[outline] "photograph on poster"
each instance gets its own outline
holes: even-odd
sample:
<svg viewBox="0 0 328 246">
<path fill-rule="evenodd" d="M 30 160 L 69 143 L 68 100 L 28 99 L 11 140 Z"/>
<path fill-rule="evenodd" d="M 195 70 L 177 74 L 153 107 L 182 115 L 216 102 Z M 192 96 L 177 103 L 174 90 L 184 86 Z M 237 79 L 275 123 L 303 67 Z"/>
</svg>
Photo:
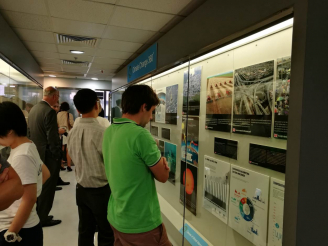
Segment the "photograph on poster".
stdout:
<svg viewBox="0 0 328 246">
<path fill-rule="evenodd" d="M 216 138 L 215 136 L 214 143 L 214 153 L 218 155 L 220 155 L 237 160 L 237 156 L 238 142 L 236 141 L 220 138 Z"/>
<path fill-rule="evenodd" d="M 198 168 L 192 165 L 186 164 L 185 162 L 181 161 L 180 183 L 180 203 L 184 204 L 185 193 L 186 194 L 186 198 L 185 205 L 186 203 L 186 208 L 195 215 L 196 215 L 196 211 L 197 197 L 197 176 Z"/>
<path fill-rule="evenodd" d="M 151 126 L 151 134 L 154 136 L 158 136 L 158 127 L 156 126 Z"/>
<path fill-rule="evenodd" d="M 164 155 L 164 151 L 165 145 L 163 140 L 157 139 L 155 137 L 155 141 L 157 145 L 159 150 L 160 150 L 162 158 Z"/>
<path fill-rule="evenodd" d="M 283 222 L 284 206 L 285 186 L 285 182 L 277 179 L 271 178 L 270 193 L 270 205 L 269 218 L 268 241 L 268 246 L 282 246 L 283 230 Z"/>
<path fill-rule="evenodd" d="M 178 84 L 172 86 L 166 87 L 166 106 L 165 123 L 168 124 L 172 124 L 177 125 L 177 114 L 178 96 Z"/>
<path fill-rule="evenodd" d="M 184 72 L 183 91 L 183 115 L 187 115 L 185 114 L 199 116 L 200 108 L 200 99 L 201 81 L 202 67 L 200 66 L 201 67 L 191 68 L 190 70 L 189 77 L 188 74 L 188 70 Z M 187 80 L 189 79 L 190 81 Z"/>
<path fill-rule="evenodd" d="M 187 123 L 187 118 L 183 117 L 182 122 L 182 127 L 181 148 L 181 156 L 182 160 L 186 160 L 187 163 L 192 164 L 196 166 L 198 166 L 199 149 L 199 118 L 197 117 L 188 117 L 188 121 Z M 186 131 L 186 126 L 187 128 L 187 134 Z"/>
<path fill-rule="evenodd" d="M 255 245 L 258 246 L 266 246 L 267 240 L 268 207 L 269 197 L 269 176 L 264 175 L 231 164 L 231 171 L 229 217 L 229 226 L 239 233 Z"/>
<path fill-rule="evenodd" d="M 275 102 L 275 107 L 274 111 L 275 115 L 274 124 L 274 138 L 287 139 L 288 122 L 289 108 L 289 98 L 290 86 L 291 64 L 291 57 L 281 58 L 277 59 L 277 70 L 276 79 Z"/>
<path fill-rule="evenodd" d="M 273 104 L 273 91 L 274 69 L 274 61 L 268 61 L 266 62 L 246 67 L 235 70 L 234 75 L 234 90 L 233 121 L 232 132 L 236 133 L 267 137 L 271 137 L 272 114 Z"/>
<path fill-rule="evenodd" d="M 165 123 L 165 119 L 166 103 L 166 88 L 162 88 L 160 89 L 156 89 L 156 93 L 160 101 L 160 102 L 156 108 L 155 111 L 155 122 L 160 123 Z"/>
<path fill-rule="evenodd" d="M 229 193 L 230 189 L 229 188 L 230 164 L 229 163 L 204 155 L 204 166 L 205 170 L 204 175 L 205 176 L 204 183 L 204 201 L 203 205 L 205 209 L 206 209 L 226 224 L 228 223 L 228 215 Z"/>
<path fill-rule="evenodd" d="M 169 140 L 170 140 L 170 135 L 171 137 L 170 133 L 170 129 L 168 128 L 162 128 L 162 138 Z"/>
<path fill-rule="evenodd" d="M 176 145 L 171 143 L 165 142 L 164 147 L 164 156 L 166 159 L 170 168 L 169 177 L 168 181 L 172 183 L 173 184 L 175 184 L 176 176 L 175 178 L 176 170 L 176 165 L 177 151 L 177 147 Z"/>
<path fill-rule="evenodd" d="M 259 145 L 254 144 L 250 144 L 249 155 L 249 163 L 255 165 L 270 169 L 276 171 L 283 173 L 285 173 L 286 167 L 286 150 L 277 148 Z"/>
<path fill-rule="evenodd" d="M 207 78 L 207 86 L 206 109 L 206 122 L 205 129 L 211 130 L 227 132 L 231 132 L 231 118 L 232 106 L 233 84 L 233 71 L 228 72 L 212 76 Z"/>
</svg>

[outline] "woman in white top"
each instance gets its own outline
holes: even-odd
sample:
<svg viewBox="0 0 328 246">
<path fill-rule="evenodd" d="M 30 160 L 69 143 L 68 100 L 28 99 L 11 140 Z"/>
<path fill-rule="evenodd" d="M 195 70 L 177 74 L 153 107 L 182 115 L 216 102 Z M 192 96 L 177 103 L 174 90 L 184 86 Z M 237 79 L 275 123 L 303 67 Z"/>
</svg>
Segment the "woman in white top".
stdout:
<svg viewBox="0 0 328 246">
<path fill-rule="evenodd" d="M 70 109 L 70 107 L 68 103 L 67 102 L 63 102 L 60 107 L 60 111 L 57 115 L 57 123 L 59 127 L 59 128 L 66 129 L 66 131 L 69 135 L 69 132 L 72 128 L 74 124 L 74 119 L 72 114 L 68 112 Z M 62 137 L 63 139 L 62 148 L 65 153 L 66 151 L 67 163 L 67 170 L 68 172 L 72 171 L 71 166 L 71 159 L 67 153 L 67 147 L 66 149 L 67 143 L 67 136 L 63 135 Z"/>
<path fill-rule="evenodd" d="M 8 208 L 0 212 L 0 246 L 15 245 L 28 246 L 26 245 L 43 246 L 43 233 L 39 218 L 36 209 L 36 204 L 37 198 L 41 193 L 42 189 L 42 185 L 50 176 L 50 172 L 41 160 L 35 144 L 26 137 L 27 133 L 27 126 L 25 118 L 20 108 L 15 104 L 11 102 L 0 103 L 0 145 L 11 147 L 11 152 L 8 161 L 21 179 L 24 191 L 22 198 L 16 201 Z"/>
</svg>

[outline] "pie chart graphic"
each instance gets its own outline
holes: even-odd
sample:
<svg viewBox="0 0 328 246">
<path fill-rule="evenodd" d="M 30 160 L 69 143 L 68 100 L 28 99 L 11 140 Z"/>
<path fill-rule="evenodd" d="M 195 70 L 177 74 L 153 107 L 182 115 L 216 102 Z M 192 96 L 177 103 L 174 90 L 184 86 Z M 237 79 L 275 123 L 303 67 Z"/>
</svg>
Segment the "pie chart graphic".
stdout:
<svg viewBox="0 0 328 246">
<path fill-rule="evenodd" d="M 239 207 L 241 215 L 244 219 L 244 220 L 248 221 L 252 221 L 254 216 L 254 207 L 250 199 L 245 197 L 240 200 Z"/>
</svg>

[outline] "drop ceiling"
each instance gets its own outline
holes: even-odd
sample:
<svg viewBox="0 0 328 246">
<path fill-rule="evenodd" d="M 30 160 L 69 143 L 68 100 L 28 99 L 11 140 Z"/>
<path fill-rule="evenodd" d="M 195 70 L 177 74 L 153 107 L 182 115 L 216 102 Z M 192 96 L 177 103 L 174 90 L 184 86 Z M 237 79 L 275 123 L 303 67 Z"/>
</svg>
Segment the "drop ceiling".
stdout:
<svg viewBox="0 0 328 246">
<path fill-rule="evenodd" d="M 144 50 L 153 42 L 184 18 L 204 0 L 22 0 L 0 0 L 0 12 L 37 61 L 46 76 L 51 74 L 61 77 L 74 77 L 89 79 L 95 77 L 102 80 L 111 80 L 115 73 Z M 82 50 L 83 54 L 72 54 L 70 50 Z M 79 37 L 93 38 L 86 41 L 77 41 Z M 68 61 L 76 61 L 85 63 L 72 63 Z"/>
</svg>

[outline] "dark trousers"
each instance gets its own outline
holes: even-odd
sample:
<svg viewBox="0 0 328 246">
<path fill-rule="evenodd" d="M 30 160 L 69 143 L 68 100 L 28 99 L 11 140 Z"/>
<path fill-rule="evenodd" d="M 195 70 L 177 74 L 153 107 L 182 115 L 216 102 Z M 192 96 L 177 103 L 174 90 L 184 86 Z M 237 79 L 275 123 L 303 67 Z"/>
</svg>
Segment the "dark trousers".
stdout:
<svg viewBox="0 0 328 246">
<path fill-rule="evenodd" d="M 37 226 L 30 228 L 22 228 L 19 233 L 20 237 L 22 238 L 22 242 L 8 243 L 4 238 L 4 234 L 5 234 L 7 230 L 0 232 L 0 245 L 3 246 L 43 246 L 43 233 L 42 228 L 40 222 Z"/>
<path fill-rule="evenodd" d="M 51 176 L 50 177 L 44 184 L 42 188 L 42 192 L 37 201 L 37 212 L 39 216 L 41 223 L 42 224 L 46 222 L 47 222 L 48 216 L 52 208 L 53 203 L 55 195 L 55 191 L 59 176 L 61 161 L 62 160 L 56 160 L 52 158 L 51 153 L 47 150 L 45 158 L 45 164 L 48 168 L 50 172 Z"/>
<path fill-rule="evenodd" d="M 114 245 L 114 234 L 112 229 L 107 219 L 107 213 L 108 203 L 111 192 L 109 185 L 99 188 L 85 188 L 78 184 L 77 183 L 76 192 L 76 197 L 78 209 L 79 217 L 79 231 L 78 246 L 94 246 L 94 235 L 96 231 L 96 225 L 98 228 L 98 246 L 110 246 Z"/>
</svg>

